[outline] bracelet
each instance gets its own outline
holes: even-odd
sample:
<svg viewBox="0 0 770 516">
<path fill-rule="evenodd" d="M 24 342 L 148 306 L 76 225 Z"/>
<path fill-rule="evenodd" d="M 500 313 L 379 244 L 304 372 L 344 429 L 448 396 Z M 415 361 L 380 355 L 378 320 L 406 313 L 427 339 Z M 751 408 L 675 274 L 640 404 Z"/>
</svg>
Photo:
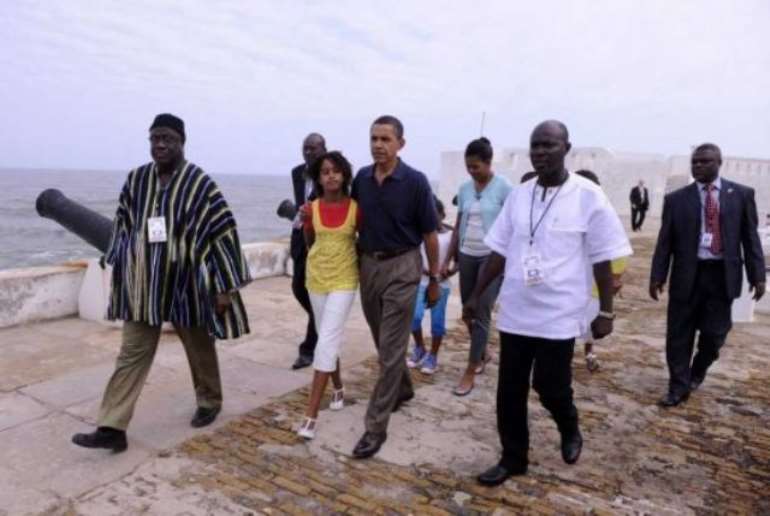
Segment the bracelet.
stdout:
<svg viewBox="0 0 770 516">
<path fill-rule="evenodd" d="M 614 320 L 616 315 L 612 312 L 599 311 L 597 315 L 597 317 L 599 317 L 610 320 Z"/>
</svg>

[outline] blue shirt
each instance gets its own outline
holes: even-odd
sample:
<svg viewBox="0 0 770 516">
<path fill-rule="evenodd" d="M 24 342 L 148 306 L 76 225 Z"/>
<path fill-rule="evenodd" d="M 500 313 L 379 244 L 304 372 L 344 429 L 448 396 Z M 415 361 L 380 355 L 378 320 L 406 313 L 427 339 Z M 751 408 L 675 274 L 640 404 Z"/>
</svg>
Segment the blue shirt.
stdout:
<svg viewBox="0 0 770 516">
<path fill-rule="evenodd" d="M 501 209 L 512 188 L 511 184 L 505 177 L 495 174 L 481 192 L 477 193 L 475 189 L 473 180 L 469 180 L 460 187 L 458 195 L 458 209 L 461 215 L 459 231 L 459 246 L 461 249 L 465 236 L 465 231 L 467 227 L 468 215 L 472 204 L 477 198 L 480 203 L 483 228 L 485 234 L 489 231 Z"/>
<path fill-rule="evenodd" d="M 362 223 L 359 233 L 359 243 L 363 252 L 392 251 L 418 247 L 423 240 L 423 235 L 438 230 L 438 221 L 432 191 L 425 175 L 400 160 L 393 172 L 379 185 L 375 179 L 374 164 L 363 168 L 357 173 L 352 186 L 352 197 L 357 201 L 362 212 Z"/>
</svg>

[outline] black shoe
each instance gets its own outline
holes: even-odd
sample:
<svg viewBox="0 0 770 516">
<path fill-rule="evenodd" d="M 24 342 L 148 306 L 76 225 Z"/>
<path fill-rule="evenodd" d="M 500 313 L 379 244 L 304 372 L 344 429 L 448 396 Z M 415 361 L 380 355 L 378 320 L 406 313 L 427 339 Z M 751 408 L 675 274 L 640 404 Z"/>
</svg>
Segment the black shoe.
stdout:
<svg viewBox="0 0 770 516">
<path fill-rule="evenodd" d="M 690 391 L 694 391 L 697 390 L 705 379 L 705 374 L 701 375 L 696 374 L 692 373 L 691 376 L 690 383 L 689 388 L 690 386 Z"/>
<path fill-rule="evenodd" d="M 514 469 L 508 468 L 499 464 L 490 468 L 477 476 L 477 480 L 481 485 L 493 487 L 499 485 L 512 476 L 524 475 L 527 471 L 527 466 L 525 465 Z"/>
<path fill-rule="evenodd" d="M 663 407 L 673 407 L 678 405 L 686 401 L 689 397 L 689 391 L 682 394 L 676 394 L 669 391 L 666 395 L 659 400 L 658 404 Z"/>
<path fill-rule="evenodd" d="M 366 431 L 353 450 L 353 456 L 358 459 L 361 459 L 370 457 L 377 453 L 387 438 L 386 432 L 380 433 L 375 433 Z"/>
<path fill-rule="evenodd" d="M 311 365 L 313 361 L 313 356 L 304 355 L 300 354 L 295 361 L 291 366 L 292 370 L 295 370 L 307 367 Z"/>
<path fill-rule="evenodd" d="M 115 453 L 124 452 L 127 448 L 127 441 L 125 431 L 100 426 L 97 430 L 91 433 L 78 433 L 73 435 L 72 442 L 77 445 L 88 448 L 99 448 L 110 449 Z"/>
<path fill-rule="evenodd" d="M 221 407 L 212 408 L 208 408 L 198 407 L 190 423 L 192 427 L 198 428 L 206 426 L 210 424 L 215 420 L 221 409 Z"/>
<path fill-rule="evenodd" d="M 561 451 L 564 462 L 568 464 L 575 464 L 579 458 L 582 450 L 583 440 L 579 430 L 567 436 L 562 436 L 561 443 Z"/>
<path fill-rule="evenodd" d="M 395 412 L 399 410 L 403 404 L 409 401 L 415 397 L 414 391 L 410 393 L 402 396 L 398 398 L 398 399 L 391 412 Z"/>
</svg>

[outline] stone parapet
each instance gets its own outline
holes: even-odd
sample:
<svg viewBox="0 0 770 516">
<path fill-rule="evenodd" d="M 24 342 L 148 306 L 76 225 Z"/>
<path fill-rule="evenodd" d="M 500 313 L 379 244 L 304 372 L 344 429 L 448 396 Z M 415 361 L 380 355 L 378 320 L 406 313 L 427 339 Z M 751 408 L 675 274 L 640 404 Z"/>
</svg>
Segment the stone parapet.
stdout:
<svg viewBox="0 0 770 516">
<path fill-rule="evenodd" d="M 78 314 L 78 294 L 85 272 L 85 265 L 80 263 L 63 266 L 24 268 L 0 271 L 0 328 L 41 320 L 58 318 Z"/>
<path fill-rule="evenodd" d="M 90 262 L 90 273 L 85 275 L 89 262 L 77 262 L 62 266 L 25 268 L 0 271 L 0 327 L 7 327 L 37 321 L 80 315 L 89 320 L 100 320 L 106 309 L 106 299 L 105 290 L 109 290 L 109 274 L 99 269 L 95 259 Z M 288 242 L 259 242 L 242 245 L 243 252 L 248 264 L 252 278 L 258 279 L 285 275 L 289 255 Z"/>
</svg>

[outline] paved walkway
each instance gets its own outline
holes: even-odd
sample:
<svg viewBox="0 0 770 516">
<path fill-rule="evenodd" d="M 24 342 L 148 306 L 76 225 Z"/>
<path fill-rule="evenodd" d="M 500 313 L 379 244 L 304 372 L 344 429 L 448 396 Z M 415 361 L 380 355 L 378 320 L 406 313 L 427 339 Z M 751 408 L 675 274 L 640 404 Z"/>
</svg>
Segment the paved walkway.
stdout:
<svg viewBox="0 0 770 516">
<path fill-rule="evenodd" d="M 137 514 L 456 514 L 507 513 L 680 514 L 770 513 L 770 345 L 770 317 L 760 315 L 754 324 L 737 324 L 721 358 L 700 390 L 683 407 L 665 411 L 654 404 L 667 385 L 663 345 L 665 304 L 648 301 L 646 291 L 651 237 L 634 237 L 635 253 L 618 308 L 617 334 L 598 348 L 603 369 L 590 375 L 576 354 L 574 387 L 586 444 L 579 464 L 569 467 L 560 460 L 557 431 L 533 393 L 530 403 L 531 473 L 490 490 L 476 485 L 472 476 L 496 461 L 499 448 L 493 416 L 497 367 L 492 363 L 470 396 L 458 399 L 450 391 L 464 366 L 468 339 L 455 323 L 440 357 L 440 371 L 431 378 L 414 372 L 417 397 L 392 417 L 387 443 L 374 460 L 355 461 L 349 455 L 363 428 L 363 413 L 377 370 L 371 342 L 358 305 L 351 316 L 343 358 L 344 375 L 349 405 L 341 412 L 322 411 L 317 438 L 308 444 L 294 435 L 304 408 L 311 371 L 289 372 L 299 338 L 299 311 L 285 277 L 258 281 L 245 291 L 254 329 L 250 337 L 220 344 L 226 408 L 213 428 L 197 431 L 188 426 L 195 404 L 183 351 L 173 335 L 165 335 L 129 433 L 129 450 L 119 455 L 77 448 L 68 441 L 72 433 L 90 429 L 119 345 L 119 330 L 70 318 L 0 331 L 0 514 L 110 515 Z M 457 295 L 453 295 L 449 319 L 455 322 L 459 311 Z"/>
</svg>

